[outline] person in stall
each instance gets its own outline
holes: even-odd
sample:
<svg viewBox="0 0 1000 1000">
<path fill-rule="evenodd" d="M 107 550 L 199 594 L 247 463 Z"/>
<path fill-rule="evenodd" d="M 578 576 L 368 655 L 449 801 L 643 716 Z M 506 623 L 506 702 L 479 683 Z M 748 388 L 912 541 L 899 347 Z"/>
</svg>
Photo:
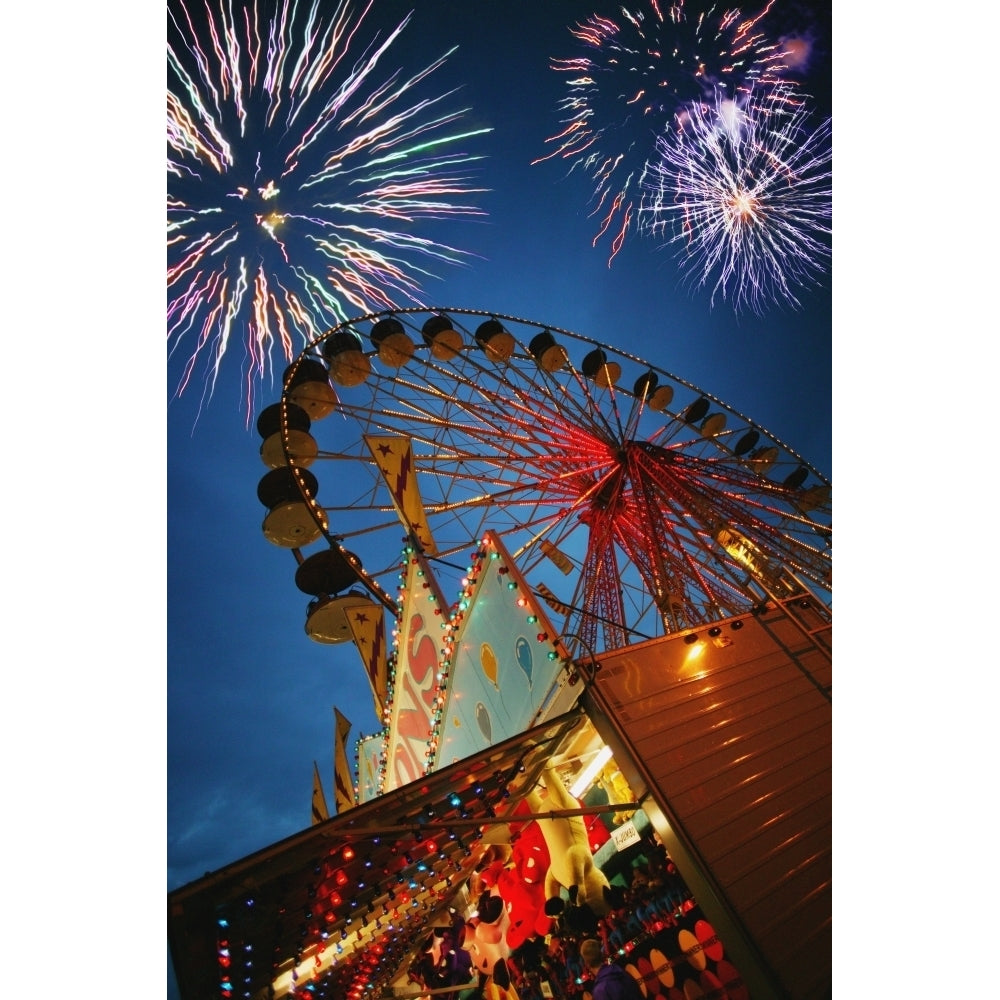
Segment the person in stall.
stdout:
<svg viewBox="0 0 1000 1000">
<path fill-rule="evenodd" d="M 587 938 L 580 943 L 580 956 L 587 971 L 594 976 L 592 994 L 594 1000 L 643 1000 L 643 996 L 635 979 L 626 971 L 615 963 L 607 962 L 600 942 L 592 938 Z"/>
</svg>

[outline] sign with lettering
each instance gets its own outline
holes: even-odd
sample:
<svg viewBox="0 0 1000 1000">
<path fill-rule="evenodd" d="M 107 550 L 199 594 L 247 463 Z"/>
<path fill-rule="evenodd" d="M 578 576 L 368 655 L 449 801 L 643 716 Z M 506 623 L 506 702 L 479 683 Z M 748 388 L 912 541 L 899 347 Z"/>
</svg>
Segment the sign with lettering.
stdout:
<svg viewBox="0 0 1000 1000">
<path fill-rule="evenodd" d="M 619 852 L 640 841 L 640 835 L 632 820 L 628 820 L 612 831 L 612 838 L 616 848 Z"/>
</svg>

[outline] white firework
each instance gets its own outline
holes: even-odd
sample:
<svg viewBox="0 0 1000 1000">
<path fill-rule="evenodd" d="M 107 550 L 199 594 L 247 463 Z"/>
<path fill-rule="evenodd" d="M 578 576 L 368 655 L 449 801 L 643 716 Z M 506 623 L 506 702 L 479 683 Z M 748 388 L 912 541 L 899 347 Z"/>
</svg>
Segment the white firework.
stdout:
<svg viewBox="0 0 1000 1000">
<path fill-rule="evenodd" d="M 640 225 L 655 236 L 666 237 L 666 245 L 679 245 L 682 270 L 696 287 L 711 287 L 711 303 L 720 295 L 737 311 L 748 308 L 759 315 L 773 302 L 801 306 L 795 292 L 803 286 L 817 283 L 831 257 L 832 181 L 832 130 L 829 118 L 813 128 L 803 98 L 792 100 L 780 87 L 761 96 L 752 92 L 741 106 L 722 95 L 712 104 L 693 105 L 679 120 L 676 129 L 656 140 L 656 156 L 647 163 L 642 181 L 643 201 L 640 210 Z"/>
</svg>

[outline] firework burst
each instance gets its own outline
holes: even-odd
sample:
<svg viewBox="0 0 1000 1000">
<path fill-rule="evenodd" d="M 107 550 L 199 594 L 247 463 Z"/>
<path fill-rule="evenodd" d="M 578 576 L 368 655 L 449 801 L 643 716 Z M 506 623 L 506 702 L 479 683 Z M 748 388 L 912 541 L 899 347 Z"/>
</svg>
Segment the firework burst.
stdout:
<svg viewBox="0 0 1000 1000">
<path fill-rule="evenodd" d="M 680 244 L 681 267 L 697 287 L 712 285 L 712 303 L 719 294 L 738 311 L 747 308 L 760 315 L 773 301 L 799 307 L 796 288 L 815 283 L 829 262 L 832 204 L 831 171 L 831 124 L 828 118 L 813 128 L 805 104 L 774 92 L 759 97 L 753 93 L 742 106 L 721 95 L 711 107 L 694 107 L 674 134 L 657 140 L 658 159 L 651 164 L 641 183 L 644 193 L 640 214 L 644 231 L 667 236 L 667 245 Z"/>
<path fill-rule="evenodd" d="M 444 64 L 454 49 L 412 74 L 383 67 L 410 16 L 386 34 L 365 30 L 369 3 L 357 17 L 346 2 L 307 5 L 279 0 L 272 14 L 263 14 L 253 0 L 216 0 L 200 8 L 175 0 L 169 4 L 167 125 L 168 337 L 170 352 L 187 351 L 176 393 L 183 393 L 201 364 L 208 397 L 214 389 L 223 358 L 237 340 L 245 349 L 244 377 L 249 416 L 255 384 L 271 372 L 275 357 L 290 361 L 296 348 L 350 314 L 421 302 L 421 280 L 441 264 L 462 264 L 470 254 L 420 235 L 426 221 L 485 214 L 468 201 L 476 192 L 469 167 L 480 157 L 462 151 L 462 143 L 491 129 L 461 130 L 460 123 L 468 109 L 448 110 L 443 107 L 454 91 L 424 97 L 426 80 Z"/>
<path fill-rule="evenodd" d="M 568 94 L 558 103 L 563 129 L 548 139 L 554 149 L 531 162 L 535 164 L 558 157 L 571 161 L 570 170 L 582 170 L 593 184 L 591 216 L 599 222 L 593 246 L 603 238 L 610 238 L 609 266 L 631 230 L 636 229 L 640 178 L 657 140 L 669 133 L 677 117 L 709 100 L 718 89 L 733 98 L 755 86 L 780 86 L 783 94 L 790 90 L 785 71 L 791 68 L 791 46 L 770 41 L 761 25 L 774 0 L 753 16 L 745 16 L 737 9 L 701 8 L 681 0 L 663 6 L 656 0 L 651 0 L 644 10 L 623 9 L 616 19 L 595 14 L 568 30 L 585 47 L 583 56 L 551 60 L 552 70 L 567 74 Z"/>
</svg>

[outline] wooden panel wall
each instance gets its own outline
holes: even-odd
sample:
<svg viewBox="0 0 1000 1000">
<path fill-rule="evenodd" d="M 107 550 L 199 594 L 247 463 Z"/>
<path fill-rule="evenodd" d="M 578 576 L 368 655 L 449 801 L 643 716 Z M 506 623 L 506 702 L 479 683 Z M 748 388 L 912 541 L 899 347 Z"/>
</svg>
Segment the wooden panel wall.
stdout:
<svg viewBox="0 0 1000 1000">
<path fill-rule="evenodd" d="M 593 691 L 641 768 L 655 798 L 703 869 L 701 876 L 710 882 L 793 1000 L 818 1000 L 831 994 L 832 824 L 832 710 L 829 696 L 830 658 L 779 607 L 763 614 L 720 623 L 718 636 L 699 628 L 694 642 L 686 643 L 683 635 L 644 643 L 601 656 Z"/>
</svg>

